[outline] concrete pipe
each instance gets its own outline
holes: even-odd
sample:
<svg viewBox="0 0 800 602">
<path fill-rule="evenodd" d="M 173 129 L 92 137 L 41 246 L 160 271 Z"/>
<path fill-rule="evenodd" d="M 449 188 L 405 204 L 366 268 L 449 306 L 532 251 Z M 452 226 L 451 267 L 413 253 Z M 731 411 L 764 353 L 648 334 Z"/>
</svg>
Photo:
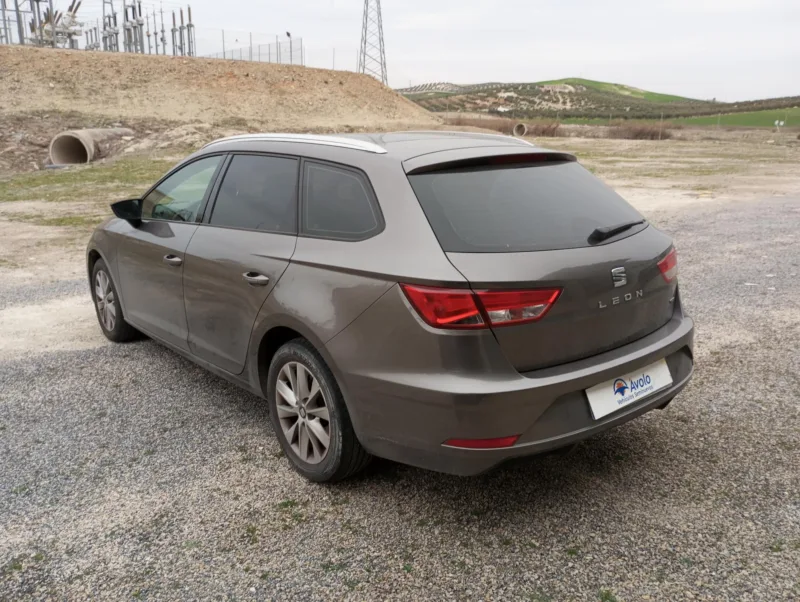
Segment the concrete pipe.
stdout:
<svg viewBox="0 0 800 602">
<path fill-rule="evenodd" d="M 513 131 L 513 135 L 517 137 L 524 137 L 527 133 L 527 127 L 525 123 L 519 123 L 514 126 Z"/>
<path fill-rule="evenodd" d="M 50 143 L 49 151 L 51 163 L 56 165 L 88 163 L 103 156 L 108 150 L 108 144 L 126 136 L 133 136 L 135 132 L 126 128 L 97 128 L 89 129 L 64 131 L 56 135 Z"/>
</svg>

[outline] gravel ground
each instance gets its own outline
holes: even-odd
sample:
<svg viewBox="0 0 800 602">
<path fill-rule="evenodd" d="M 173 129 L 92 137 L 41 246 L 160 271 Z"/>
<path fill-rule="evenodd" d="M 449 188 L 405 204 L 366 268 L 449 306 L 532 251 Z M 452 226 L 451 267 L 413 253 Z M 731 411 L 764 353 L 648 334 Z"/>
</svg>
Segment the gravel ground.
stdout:
<svg viewBox="0 0 800 602">
<path fill-rule="evenodd" d="M 43 286 L 39 283 L 29 284 L 18 284 L 0 285 L 0 310 L 12 306 L 36 304 L 69 296 L 84 294 L 89 290 L 89 286 L 85 278 L 66 280 L 58 280 Z"/>
<path fill-rule="evenodd" d="M 311 485 L 291 471 L 272 432 L 264 403 L 150 341 L 118 346 L 106 344 L 97 330 L 90 349 L 19 352 L 0 360 L 0 599 L 283 600 L 379 599 L 416 600 L 761 600 L 773 602 L 800 598 L 800 214 L 800 197 L 745 201 L 711 200 L 675 211 L 655 210 L 648 216 L 675 237 L 680 251 L 682 299 L 697 323 L 697 371 L 691 385 L 664 412 L 655 412 L 583 443 L 567 453 L 522 460 L 475 479 L 457 478 L 378 461 L 362 477 L 334 486 Z M 36 302 L 85 291 L 73 282 L 60 282 L 36 292 Z M 5 290 L 0 282 L 0 303 L 15 303 L 21 289 Z M 82 319 L 93 320 L 88 306 Z"/>
</svg>

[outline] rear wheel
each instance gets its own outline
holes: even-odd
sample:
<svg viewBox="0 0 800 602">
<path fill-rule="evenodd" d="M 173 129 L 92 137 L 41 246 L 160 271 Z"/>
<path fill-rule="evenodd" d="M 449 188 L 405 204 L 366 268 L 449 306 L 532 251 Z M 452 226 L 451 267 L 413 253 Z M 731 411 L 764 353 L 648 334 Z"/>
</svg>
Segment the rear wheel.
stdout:
<svg viewBox="0 0 800 602">
<path fill-rule="evenodd" d="M 305 339 L 296 339 L 284 344 L 276 353 L 269 368 L 267 394 L 271 419 L 277 436 L 286 455 L 297 472 L 314 482 L 334 482 L 348 477 L 363 469 L 371 458 L 357 440 L 341 392 L 331 371 L 315 349 Z"/>
<path fill-rule="evenodd" d="M 123 315 L 119 297 L 105 262 L 100 258 L 93 266 L 92 274 L 91 289 L 99 324 L 104 335 L 113 342 L 125 342 L 133 340 L 139 337 L 139 332 L 125 321 Z"/>
</svg>

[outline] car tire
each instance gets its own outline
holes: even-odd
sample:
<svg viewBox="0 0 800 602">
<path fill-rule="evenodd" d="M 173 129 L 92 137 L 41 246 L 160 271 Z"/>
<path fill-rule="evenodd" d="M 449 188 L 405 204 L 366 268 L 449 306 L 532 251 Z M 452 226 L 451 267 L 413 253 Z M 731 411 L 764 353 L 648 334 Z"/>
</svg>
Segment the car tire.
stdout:
<svg viewBox="0 0 800 602">
<path fill-rule="evenodd" d="M 267 379 L 267 397 L 270 415 L 274 430 L 286 456 L 299 474 L 314 482 L 336 482 L 351 476 L 365 468 L 371 458 L 356 437 L 343 396 L 330 369 L 316 350 L 307 340 L 299 338 L 282 345 L 275 354 L 270 365 Z"/>
<path fill-rule="evenodd" d="M 99 324 L 103 333 L 109 340 L 119 343 L 135 340 L 141 336 L 137 330 L 125 321 L 118 293 L 112 280 L 108 268 L 102 259 L 98 259 L 93 267 L 90 288 Z"/>
</svg>

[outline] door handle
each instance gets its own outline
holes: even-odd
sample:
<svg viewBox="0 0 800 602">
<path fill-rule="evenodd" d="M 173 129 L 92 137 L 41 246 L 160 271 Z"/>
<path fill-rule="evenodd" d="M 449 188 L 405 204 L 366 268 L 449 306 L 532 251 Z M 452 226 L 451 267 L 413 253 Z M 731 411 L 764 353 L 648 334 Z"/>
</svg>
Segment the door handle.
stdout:
<svg viewBox="0 0 800 602">
<path fill-rule="evenodd" d="M 170 254 L 163 256 L 163 262 L 171 266 L 175 266 L 176 267 L 181 265 L 183 261 L 180 257 Z"/>
<path fill-rule="evenodd" d="M 268 276 L 263 275 L 256 272 L 249 271 L 243 274 L 243 279 L 251 285 L 256 286 L 264 286 L 268 284 L 270 280 Z"/>
</svg>

